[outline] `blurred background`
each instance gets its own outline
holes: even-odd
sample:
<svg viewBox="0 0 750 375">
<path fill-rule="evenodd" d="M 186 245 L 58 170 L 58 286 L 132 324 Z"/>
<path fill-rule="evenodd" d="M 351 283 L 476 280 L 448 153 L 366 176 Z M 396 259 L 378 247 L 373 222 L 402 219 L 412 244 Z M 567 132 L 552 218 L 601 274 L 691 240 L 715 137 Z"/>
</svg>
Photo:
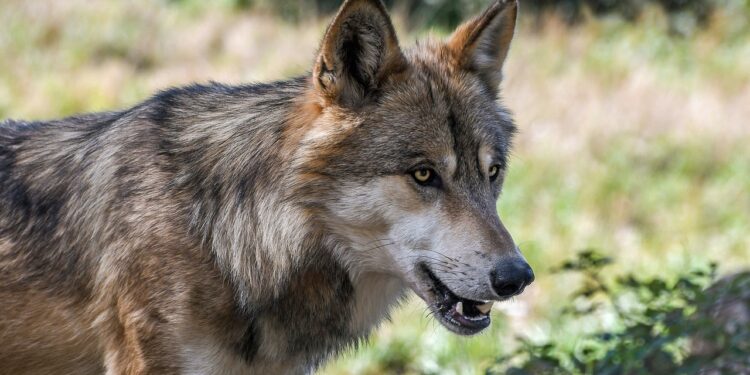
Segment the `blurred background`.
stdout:
<svg viewBox="0 0 750 375">
<path fill-rule="evenodd" d="M 560 268 L 581 271 L 581 261 L 612 260 L 597 276 L 606 282 L 634 276 L 655 295 L 647 280 L 658 280 L 668 293 L 692 270 L 710 269 L 713 261 L 720 276 L 750 268 L 750 0 L 521 0 L 521 20 L 506 68 L 503 99 L 515 114 L 520 130 L 504 192 L 498 206 L 500 215 L 536 271 L 537 281 L 521 298 L 495 306 L 493 327 L 476 338 L 456 338 L 428 317 L 422 301 L 411 300 L 361 348 L 327 365 L 322 374 L 434 373 L 439 374 L 473 374 L 518 371 L 532 359 L 514 356 L 516 349 L 543 350 L 560 372 L 596 372 L 589 358 L 606 356 L 612 345 L 611 337 L 600 342 L 604 355 L 587 349 L 600 332 L 620 334 L 632 324 L 616 313 L 626 307 L 647 312 L 640 297 L 622 297 L 629 284 L 613 281 L 603 295 L 620 304 L 605 303 L 580 288 L 590 286 L 590 275 L 558 272 Z M 322 32 L 340 0 L 164 0 L 154 1 L 78 0 L 2 0 L 0 7 L 0 118 L 48 119 L 77 113 L 129 107 L 170 86 L 209 81 L 240 83 L 281 79 L 305 73 L 311 66 Z M 390 0 L 390 5 L 405 48 L 426 35 L 446 36 L 456 24 L 485 8 L 490 0 Z M 687 356 L 678 346 L 673 356 L 676 364 Z"/>
</svg>

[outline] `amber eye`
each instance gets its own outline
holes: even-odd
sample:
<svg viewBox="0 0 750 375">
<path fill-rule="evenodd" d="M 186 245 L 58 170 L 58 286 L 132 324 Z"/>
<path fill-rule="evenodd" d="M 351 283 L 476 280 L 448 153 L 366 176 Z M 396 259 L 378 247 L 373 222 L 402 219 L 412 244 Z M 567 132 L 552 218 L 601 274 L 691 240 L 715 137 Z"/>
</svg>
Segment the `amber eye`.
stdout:
<svg viewBox="0 0 750 375">
<path fill-rule="evenodd" d="M 431 169 L 423 168 L 413 172 L 413 175 L 415 179 L 418 183 L 425 184 L 429 183 L 432 178 L 433 178 L 434 174 L 434 173 Z"/>
<path fill-rule="evenodd" d="M 489 168 L 489 176 L 491 181 L 492 181 L 496 180 L 499 175 L 500 169 L 500 167 L 496 165 L 493 166 Z"/>
<path fill-rule="evenodd" d="M 417 184 L 427 187 L 438 188 L 442 188 L 442 181 L 434 169 L 429 168 L 425 167 L 421 167 L 421 168 L 413 170 L 410 174 Z"/>
</svg>

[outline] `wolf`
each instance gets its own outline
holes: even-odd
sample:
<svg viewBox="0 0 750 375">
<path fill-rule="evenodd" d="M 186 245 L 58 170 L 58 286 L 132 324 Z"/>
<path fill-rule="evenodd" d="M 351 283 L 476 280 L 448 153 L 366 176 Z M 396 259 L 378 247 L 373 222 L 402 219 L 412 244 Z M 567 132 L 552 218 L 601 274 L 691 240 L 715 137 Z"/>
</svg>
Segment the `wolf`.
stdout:
<svg viewBox="0 0 750 375">
<path fill-rule="evenodd" d="M 274 83 L 231 86 L 215 83 L 168 89 L 129 109 L 44 122 L 4 121 L 0 129 L 0 374 L 224 374 L 311 373 L 338 353 L 356 346 L 412 291 L 424 300 L 435 319 L 455 334 L 474 335 L 489 326 L 491 305 L 520 294 L 534 279 L 533 272 L 497 215 L 496 203 L 504 181 L 515 127 L 512 117 L 499 99 L 502 70 L 513 37 L 518 6 L 515 0 L 495 0 L 484 13 L 460 26 L 449 39 L 425 41 L 410 49 L 401 49 L 385 6 L 378 0 L 347 0 L 326 31 L 309 75 Z"/>
</svg>

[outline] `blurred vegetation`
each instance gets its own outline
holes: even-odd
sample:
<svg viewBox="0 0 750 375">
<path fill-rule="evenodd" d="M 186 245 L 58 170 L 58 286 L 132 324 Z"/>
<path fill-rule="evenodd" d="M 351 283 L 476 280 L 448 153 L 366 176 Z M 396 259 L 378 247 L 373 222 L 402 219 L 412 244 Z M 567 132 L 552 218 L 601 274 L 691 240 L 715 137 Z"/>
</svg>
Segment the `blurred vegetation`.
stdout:
<svg viewBox="0 0 750 375">
<path fill-rule="evenodd" d="M 731 374 L 748 373 L 750 367 L 750 272 L 734 275 L 705 290 L 715 278 L 716 264 L 671 276 L 645 277 L 631 273 L 613 278 L 603 269 L 612 262 L 611 258 L 593 251 L 581 252 L 576 260 L 565 262 L 558 271 L 579 273 L 584 277 L 581 286 L 572 294 L 571 299 L 562 309 L 562 314 L 571 320 L 566 324 L 592 324 L 606 317 L 610 318 L 609 329 L 595 331 L 580 338 L 574 348 L 555 341 L 538 343 L 520 337 L 521 346 L 512 354 L 499 358 L 496 364 L 487 370 L 487 374 L 530 375 L 547 374 L 687 374 L 704 373 Z"/>
<path fill-rule="evenodd" d="M 597 17 L 617 16 L 630 21 L 636 21 L 647 7 L 658 7 L 669 15 L 671 31 L 682 34 L 691 33 L 698 27 L 706 26 L 715 12 L 720 9 L 744 18 L 744 23 L 747 23 L 747 14 L 750 10 L 750 2 L 746 0 L 522 0 L 523 15 L 534 15 L 539 16 L 551 14 L 557 15 L 570 24 L 581 22 L 587 15 Z M 384 0 L 387 5 L 403 11 L 409 16 L 412 25 L 452 28 L 478 12 L 489 4 L 490 0 Z M 225 0 L 236 8 L 245 9 L 253 7 L 271 9 L 288 18 L 297 19 L 312 14 L 333 12 L 341 4 L 342 0 Z M 171 0 L 177 2 L 191 0 Z"/>
</svg>

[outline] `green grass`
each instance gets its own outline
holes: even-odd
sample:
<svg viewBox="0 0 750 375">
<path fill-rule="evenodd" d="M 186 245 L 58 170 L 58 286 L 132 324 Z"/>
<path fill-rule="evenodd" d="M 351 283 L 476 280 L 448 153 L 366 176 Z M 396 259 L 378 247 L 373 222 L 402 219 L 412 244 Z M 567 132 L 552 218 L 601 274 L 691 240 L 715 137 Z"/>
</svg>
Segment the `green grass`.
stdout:
<svg viewBox="0 0 750 375">
<path fill-rule="evenodd" d="M 423 303 L 415 298 L 394 314 L 393 322 L 384 324 L 364 346 L 325 367 L 323 374 L 433 373 L 477 374 L 517 345 L 516 336 L 540 340 L 551 337 L 576 348 L 583 333 L 592 330 L 584 322 L 563 324 L 559 310 L 576 279 L 569 276 L 550 274 L 549 270 L 582 249 L 596 248 L 617 258 L 616 270 L 655 275 L 670 274 L 715 259 L 723 272 L 750 267 L 750 105 L 750 40 L 746 29 L 735 28 L 730 14 L 718 14 L 718 21 L 708 30 L 684 39 L 667 36 L 665 17 L 650 11 L 638 25 L 608 19 L 569 29 L 552 20 L 542 26 L 523 20 L 506 68 L 503 99 L 516 114 L 520 131 L 502 198 L 498 204 L 500 215 L 538 274 L 537 282 L 520 298 L 496 308 L 492 329 L 475 338 L 454 337 L 426 315 Z M 298 26 L 253 12 L 240 12 L 229 6 L 212 7 L 200 2 L 159 2 L 139 3 L 100 1 L 7 0 L 0 11 L 0 55 L 0 118 L 45 119 L 74 113 L 128 107 L 169 86 L 214 80 L 232 83 L 278 79 L 305 72 L 311 64 L 326 22 L 315 19 Z M 402 35 L 405 46 L 425 31 Z"/>
</svg>

